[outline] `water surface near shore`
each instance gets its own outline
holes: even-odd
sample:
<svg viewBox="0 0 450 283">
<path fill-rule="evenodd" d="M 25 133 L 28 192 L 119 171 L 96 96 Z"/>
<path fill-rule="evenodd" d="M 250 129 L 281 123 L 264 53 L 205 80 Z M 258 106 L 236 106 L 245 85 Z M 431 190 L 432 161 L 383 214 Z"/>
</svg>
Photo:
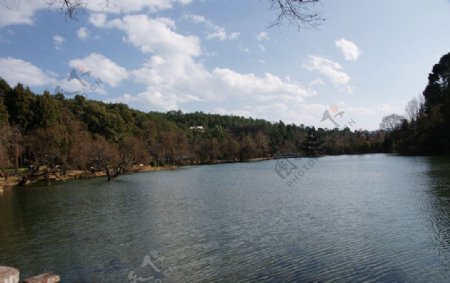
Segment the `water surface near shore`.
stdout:
<svg viewBox="0 0 450 283">
<path fill-rule="evenodd" d="M 450 162 L 447 158 L 431 157 L 402 157 L 387 155 L 320 157 L 312 166 L 309 159 L 289 159 L 290 163 L 281 164 L 284 160 L 188 167 L 177 170 L 125 175 L 109 183 L 102 178 L 69 181 L 49 186 L 30 186 L 0 193 L 0 265 L 19 267 L 24 277 L 50 271 L 60 275 L 63 282 L 132 282 L 136 278 L 169 282 L 238 282 L 353 281 L 448 282 L 450 275 Z M 304 165 L 308 168 L 292 186 L 287 184 Z"/>
</svg>

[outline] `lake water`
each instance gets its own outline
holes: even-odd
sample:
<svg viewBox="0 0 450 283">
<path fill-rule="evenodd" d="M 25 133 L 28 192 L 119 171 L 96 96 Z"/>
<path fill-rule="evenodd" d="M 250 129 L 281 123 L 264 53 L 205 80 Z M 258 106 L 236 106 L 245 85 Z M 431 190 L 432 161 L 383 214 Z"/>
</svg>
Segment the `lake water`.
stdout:
<svg viewBox="0 0 450 283">
<path fill-rule="evenodd" d="M 34 186 L 0 193 L 0 264 L 20 268 L 23 277 L 49 272 L 59 274 L 64 282 L 309 282 L 313 281 L 436 282 L 450 282 L 450 160 L 443 158 L 419 157 L 402 157 L 386 155 L 328 157 L 313 159 L 294 159 L 246 163 L 188 167 L 176 170 L 124 175 L 109 183 L 103 178 L 76 180 L 54 184 L 48 187 Z"/>
</svg>

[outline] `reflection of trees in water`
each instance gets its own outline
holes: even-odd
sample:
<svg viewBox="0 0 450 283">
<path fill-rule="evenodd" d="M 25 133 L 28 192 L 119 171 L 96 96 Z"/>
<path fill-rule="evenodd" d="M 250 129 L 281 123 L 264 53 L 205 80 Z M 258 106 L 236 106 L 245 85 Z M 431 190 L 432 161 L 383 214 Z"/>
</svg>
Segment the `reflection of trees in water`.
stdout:
<svg viewBox="0 0 450 283">
<path fill-rule="evenodd" d="M 14 209 L 15 207 L 13 195 L 13 191 L 0 191 L 0 262 L 5 263 L 8 255 L 14 255 L 15 247 L 12 243 L 12 239 L 11 238 L 15 231 L 13 230 L 24 230 L 24 225 L 22 220 L 17 217 L 18 212 Z M 27 240 L 22 238 L 21 240 Z"/>
<path fill-rule="evenodd" d="M 450 250 L 450 159 L 447 157 L 428 157 L 429 166 L 428 177 L 429 193 L 430 199 L 428 199 L 428 206 L 425 208 L 429 211 L 431 218 L 431 229 L 434 237 L 439 243 L 439 251 L 446 251 L 440 255 L 445 255 L 445 260 L 449 261 L 450 259 L 448 255 Z"/>
</svg>

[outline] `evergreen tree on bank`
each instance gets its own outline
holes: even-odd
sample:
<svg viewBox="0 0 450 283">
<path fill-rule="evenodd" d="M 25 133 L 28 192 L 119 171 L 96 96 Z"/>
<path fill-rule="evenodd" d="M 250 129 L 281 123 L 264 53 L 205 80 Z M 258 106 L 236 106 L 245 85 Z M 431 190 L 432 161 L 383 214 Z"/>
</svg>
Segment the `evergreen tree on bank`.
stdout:
<svg viewBox="0 0 450 283">
<path fill-rule="evenodd" d="M 409 118 L 403 120 L 392 129 L 387 137 L 385 142 L 390 144 L 392 151 L 404 154 L 421 155 L 437 155 L 450 154 L 450 52 L 442 57 L 438 63 L 434 65 L 428 79 L 428 83 L 423 93 L 424 102 L 421 103 L 414 99 L 409 102 L 406 108 Z"/>
</svg>

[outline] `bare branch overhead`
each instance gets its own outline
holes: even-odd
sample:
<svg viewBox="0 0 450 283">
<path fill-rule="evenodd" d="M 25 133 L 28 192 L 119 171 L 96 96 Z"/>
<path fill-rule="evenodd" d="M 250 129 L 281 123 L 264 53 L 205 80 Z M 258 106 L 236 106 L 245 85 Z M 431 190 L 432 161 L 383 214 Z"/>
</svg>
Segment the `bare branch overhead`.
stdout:
<svg viewBox="0 0 450 283">
<path fill-rule="evenodd" d="M 265 0 L 269 2 L 272 10 L 276 11 L 277 15 L 273 23 L 270 25 L 271 27 L 280 25 L 286 22 L 299 28 L 310 27 L 316 27 L 325 21 L 319 6 L 320 0 Z M 68 17 L 73 19 L 78 11 L 86 7 L 88 1 L 78 0 L 48 0 L 49 7 L 57 5 L 66 15 Z M 108 4 L 108 0 L 104 0 L 107 6 Z"/>
<path fill-rule="evenodd" d="M 312 27 L 316 27 L 322 23 L 325 20 L 321 12 L 317 7 L 320 2 L 319 0 L 269 0 L 271 3 L 271 9 L 277 11 L 278 15 L 275 20 L 270 26 L 277 26 L 283 23 L 283 22 L 287 22 L 299 28 L 304 28 L 305 26 Z"/>
</svg>

